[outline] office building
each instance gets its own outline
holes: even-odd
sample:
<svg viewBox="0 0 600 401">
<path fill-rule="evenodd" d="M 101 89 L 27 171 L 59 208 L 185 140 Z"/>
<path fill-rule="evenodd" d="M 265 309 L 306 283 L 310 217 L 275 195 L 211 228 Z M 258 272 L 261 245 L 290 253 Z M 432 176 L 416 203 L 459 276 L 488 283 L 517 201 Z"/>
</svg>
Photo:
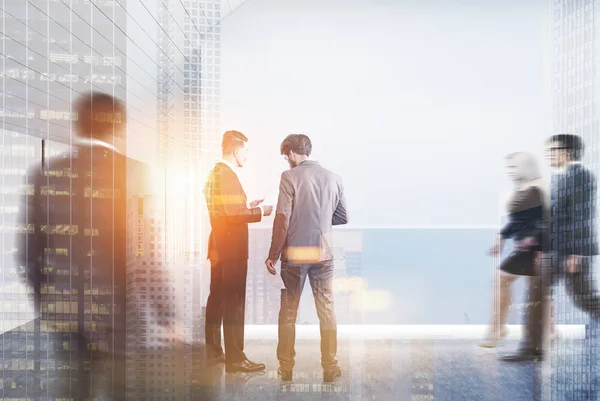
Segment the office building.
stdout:
<svg viewBox="0 0 600 401">
<path fill-rule="evenodd" d="M 193 279 L 186 283 L 189 289 L 184 290 L 194 294 L 192 316 L 186 324 L 191 333 L 192 327 L 201 327 L 201 307 L 206 301 L 208 286 L 208 266 L 206 260 L 206 246 L 210 229 L 202 192 L 202 184 L 210 169 L 219 156 L 221 135 L 219 127 L 220 107 L 220 2 L 215 0 L 203 1 L 179 1 L 167 0 L 159 4 L 158 17 L 161 27 L 158 34 L 158 42 L 162 45 L 157 49 L 159 62 L 158 97 L 158 156 L 162 164 L 168 167 L 168 179 L 175 178 L 181 190 L 176 193 L 167 192 L 167 204 L 178 203 L 176 210 L 181 211 L 180 215 L 167 217 L 167 231 L 171 228 L 179 230 L 167 239 L 167 249 L 177 253 L 185 261 Z M 203 338 L 203 333 L 195 333 L 193 337 L 197 339 Z M 168 207 L 168 211 L 175 211 L 174 207 Z M 180 245 L 169 245 L 174 241 Z"/>
<path fill-rule="evenodd" d="M 72 101 L 81 93 L 92 90 L 105 91 L 126 100 L 126 57 L 121 46 L 126 42 L 124 34 L 113 26 L 126 30 L 125 12 L 117 2 L 95 2 L 93 7 L 77 1 L 72 4 L 52 3 L 52 8 L 47 1 L 33 0 L 26 2 L 10 2 L 5 5 L 1 16 L 3 25 L 2 90 L 0 112 L 1 119 L 0 132 L 2 136 L 2 157 L 7 167 L 0 171 L 2 181 L 2 239 L 0 249 L 4 261 L 0 273 L 5 276 L 5 283 L 15 284 L 13 253 L 14 222 L 20 201 L 19 197 L 27 168 L 36 163 L 67 150 L 73 135 L 71 124 L 76 117 L 71 110 Z M 15 327 L 19 322 L 10 323 L 2 319 L 3 323 Z M 5 292 L 22 291 L 15 286 Z M 126 0 L 119 2 L 125 7 Z"/>
<path fill-rule="evenodd" d="M 76 118 L 71 109 L 72 100 L 82 93 L 93 90 L 106 92 L 126 100 L 127 65 L 126 58 L 126 15 L 123 8 L 127 0 L 67 3 L 32 0 L 25 2 L 10 2 L 5 5 L 2 15 L 4 41 L 3 50 L 2 109 L 3 129 L 68 144 L 72 136 L 71 122 Z"/>
<path fill-rule="evenodd" d="M 175 358 L 175 333 L 178 314 L 177 306 L 183 301 L 182 294 L 176 291 L 177 277 L 169 268 L 165 254 L 164 239 L 166 235 L 164 220 L 164 205 L 162 195 L 136 195 L 128 200 L 127 217 L 128 232 L 127 245 L 127 348 L 128 353 L 127 368 L 127 387 L 128 397 L 135 400 L 151 398 L 157 391 L 157 384 L 161 391 L 172 396 L 177 395 L 175 383 L 161 377 L 164 370 L 180 372 L 182 377 L 190 376 L 184 372 L 183 361 Z"/>
<path fill-rule="evenodd" d="M 283 284 L 279 275 L 273 276 L 268 273 L 264 262 L 268 254 L 271 241 L 271 235 L 272 231 L 271 227 L 258 226 L 249 225 L 249 255 L 246 294 L 246 324 L 265 325 L 272 325 L 277 324 L 280 306 L 281 287 L 283 289 Z"/>
<path fill-rule="evenodd" d="M 584 165 L 595 173 L 596 177 L 600 176 L 600 162 L 598 156 L 600 149 L 600 80 L 598 73 L 600 66 L 600 3 L 596 1 L 553 0 L 549 2 L 551 20 L 552 104 L 552 134 L 576 134 L 583 138 L 586 148 L 583 160 Z M 595 342 L 587 343 L 582 351 L 582 358 L 577 358 L 579 346 L 569 341 L 561 341 L 553 345 L 551 356 L 552 367 L 556 378 L 564 378 L 551 381 L 551 399 L 561 399 L 566 395 L 574 399 L 593 399 L 597 391 L 593 383 L 598 373 L 594 357 L 599 351 Z M 559 324 L 584 324 L 588 322 L 588 315 L 574 306 L 561 285 L 555 295 L 553 320 Z M 587 280 L 596 281 L 598 277 L 591 271 Z"/>
<path fill-rule="evenodd" d="M 598 1 L 579 1 L 551 0 L 552 32 L 552 134 L 567 133 L 582 136 L 586 148 L 583 160 L 584 165 L 598 175 L 600 171 L 600 161 L 598 157 L 600 149 L 600 92 L 600 79 L 597 72 L 600 67 L 600 47 L 598 43 L 600 18 Z M 571 323 L 582 323 L 587 320 L 584 313 L 573 308 L 564 292 L 560 292 L 556 311 L 558 319 L 565 318 Z"/>
<path fill-rule="evenodd" d="M 32 185 L 24 185 L 27 168 L 67 151 L 73 137 L 72 122 L 78 119 L 71 107 L 74 99 L 82 93 L 93 90 L 104 91 L 126 100 L 126 74 L 125 34 L 115 26 L 126 31 L 125 0 L 119 2 L 67 3 L 32 0 L 25 2 L 6 2 L 1 13 L 3 28 L 0 124 L 2 168 L 0 172 L 0 256 L 1 293 L 3 308 L 0 312 L 0 330 L 2 334 L 4 395 L 15 399 L 45 395 L 68 398 L 69 390 L 64 373 L 70 369 L 89 369 L 91 361 L 79 357 L 77 331 L 93 335 L 90 351 L 106 349 L 113 341 L 102 332 L 108 320 L 121 321 L 125 317 L 120 309 L 110 307 L 113 297 L 118 297 L 125 288 L 115 288 L 97 280 L 93 286 L 82 283 L 96 274 L 80 260 L 73 269 L 71 258 L 76 236 L 96 235 L 63 222 L 41 229 L 52 237 L 53 246 L 45 249 L 46 262 L 40 273 L 43 280 L 49 284 L 41 287 L 40 316 L 35 316 L 32 310 L 32 289 L 24 286 L 23 279 L 27 266 L 19 266 L 14 259 L 17 251 L 15 236 L 31 232 L 32 227 L 17 226 L 16 217 L 23 204 L 22 195 L 32 195 Z M 55 199 L 69 194 L 64 186 L 59 188 L 52 186 L 45 189 L 47 196 Z M 67 173 L 49 171 L 58 182 L 60 176 L 68 177 Z M 108 373 L 96 369 L 94 373 L 99 380 Z M 80 196 L 96 197 L 92 192 Z"/>
<path fill-rule="evenodd" d="M 350 230 L 342 228 L 334 231 L 333 241 L 335 248 L 335 280 L 339 284 L 335 286 L 336 290 L 336 303 L 337 319 L 339 324 L 362 324 L 362 316 L 363 312 L 360 303 L 362 299 L 361 292 L 367 290 L 367 284 L 362 275 L 362 265 L 363 233 L 359 230 Z"/>
</svg>

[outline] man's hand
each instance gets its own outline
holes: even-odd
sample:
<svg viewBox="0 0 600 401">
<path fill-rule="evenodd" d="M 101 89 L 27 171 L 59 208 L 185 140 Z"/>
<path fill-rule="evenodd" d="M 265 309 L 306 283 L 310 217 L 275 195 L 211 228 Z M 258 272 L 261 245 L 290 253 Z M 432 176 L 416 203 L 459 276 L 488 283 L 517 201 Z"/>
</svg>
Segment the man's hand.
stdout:
<svg viewBox="0 0 600 401">
<path fill-rule="evenodd" d="M 567 257 L 566 264 L 566 271 L 569 273 L 577 273 L 580 269 L 582 258 L 580 255 L 571 255 Z"/>
<path fill-rule="evenodd" d="M 262 206 L 263 212 L 265 217 L 266 216 L 270 216 L 272 214 L 273 210 L 273 206 L 269 205 L 264 205 L 266 206 Z"/>
<path fill-rule="evenodd" d="M 269 273 L 272 275 L 276 275 L 277 273 L 275 266 L 277 262 L 276 260 L 272 259 L 267 259 L 265 262 L 265 264 Z"/>
<path fill-rule="evenodd" d="M 259 200 L 255 200 L 249 203 L 250 208 L 254 208 L 259 206 L 264 200 L 265 199 L 261 199 Z"/>
</svg>

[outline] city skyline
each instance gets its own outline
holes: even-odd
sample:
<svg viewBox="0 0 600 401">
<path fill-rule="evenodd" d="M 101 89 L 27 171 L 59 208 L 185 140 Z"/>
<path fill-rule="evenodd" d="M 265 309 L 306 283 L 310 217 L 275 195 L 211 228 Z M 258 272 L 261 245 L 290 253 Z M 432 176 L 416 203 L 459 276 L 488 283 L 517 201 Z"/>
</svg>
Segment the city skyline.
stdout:
<svg viewBox="0 0 600 401">
<path fill-rule="evenodd" d="M 249 163 L 238 172 L 249 200 L 267 198 L 268 203 L 276 204 L 280 172 L 290 168 L 279 153 L 280 141 L 289 133 L 306 133 L 314 143 L 314 158 L 343 178 L 349 210 L 349 225 L 334 228 L 335 298 L 339 326 L 376 331 L 378 326 L 480 326 L 490 323 L 494 259 L 485 254 L 503 220 L 504 196 L 513 189 L 504 171 L 504 155 L 521 149 L 536 154 L 548 178 L 550 169 L 543 157 L 544 140 L 554 133 L 580 133 L 588 148 L 583 162 L 598 176 L 600 143 L 598 71 L 598 1 L 547 0 L 543 2 L 509 0 L 501 5 L 479 0 L 372 1 L 260 0 L 155 0 L 55 1 L 29 0 L 25 3 L 9 2 L 0 10 L 3 25 L 0 121 L 0 335 L 4 354 L 0 393 L 4 397 L 38 397 L 27 391 L 52 392 L 63 371 L 89 368 L 90 360 L 72 357 L 82 344 L 72 333 L 90 334 L 89 350 L 105 350 L 123 341 L 131 358 L 117 368 L 125 379 L 128 398 L 141 401 L 192 400 L 203 364 L 204 322 L 211 266 L 205 255 L 210 227 L 202 188 L 207 174 L 221 155 L 221 136 L 226 129 L 238 129 L 249 137 Z M 40 312 L 33 311 L 33 289 L 23 282 L 28 268 L 14 259 L 20 249 L 16 238 L 34 232 L 35 226 L 16 222 L 25 197 L 34 195 L 25 177 L 32 165 L 77 157 L 73 101 L 91 89 L 108 93 L 127 103 L 128 135 L 114 143 L 127 157 L 126 259 L 122 285 L 94 280 L 98 266 L 74 258 L 79 238 L 98 237 L 96 229 L 61 221 L 36 227 L 53 239 L 44 252 Z M 271 240 L 272 216 L 250 226 L 246 322 L 258 336 L 277 325 L 282 284 L 279 275 L 268 275 L 264 264 Z M 39 194 L 48 197 L 47 208 L 65 218 L 67 210 L 52 201 L 74 195 L 70 168 L 45 170 L 49 184 Z M 435 351 L 425 341 L 426 359 L 419 364 L 414 356 L 413 395 L 432 400 Z M 556 293 L 555 323 L 577 328 L 587 322 L 560 287 Z M 297 324 L 319 324 L 308 284 L 301 299 Z M 116 193 L 110 188 L 80 188 L 84 197 L 99 201 Z M 110 321 L 127 324 L 126 335 L 114 341 L 104 334 Z M 514 287 L 515 305 L 527 301 L 523 279 Z M 509 325 L 521 324 L 524 311 L 518 306 L 510 310 Z M 567 341 L 556 349 L 561 358 L 570 352 Z M 364 371 L 353 379 L 369 381 Z M 394 328 L 378 334 L 393 336 Z"/>
</svg>

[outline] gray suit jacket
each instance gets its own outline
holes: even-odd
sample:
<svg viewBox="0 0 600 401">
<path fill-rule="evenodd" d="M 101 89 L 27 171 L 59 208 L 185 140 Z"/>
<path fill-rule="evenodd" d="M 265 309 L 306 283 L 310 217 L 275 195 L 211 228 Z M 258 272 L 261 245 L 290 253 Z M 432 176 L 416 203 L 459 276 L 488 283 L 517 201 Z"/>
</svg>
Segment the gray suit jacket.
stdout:
<svg viewBox="0 0 600 401">
<path fill-rule="evenodd" d="M 321 166 L 318 162 L 308 160 L 301 163 L 296 167 L 282 173 L 272 239 L 269 255 L 269 259 L 276 260 L 280 258 L 284 262 L 291 264 L 301 264 L 326 262 L 333 260 L 332 226 L 348 223 L 345 198 L 341 178 L 337 175 Z"/>
</svg>

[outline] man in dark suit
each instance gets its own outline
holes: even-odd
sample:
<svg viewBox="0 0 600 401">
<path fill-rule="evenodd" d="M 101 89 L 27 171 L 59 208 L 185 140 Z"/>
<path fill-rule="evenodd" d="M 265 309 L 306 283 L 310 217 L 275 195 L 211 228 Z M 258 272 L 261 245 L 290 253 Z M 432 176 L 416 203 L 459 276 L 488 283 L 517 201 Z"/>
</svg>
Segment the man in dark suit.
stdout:
<svg viewBox="0 0 600 401">
<path fill-rule="evenodd" d="M 321 362 L 324 373 L 324 381 L 331 382 L 342 375 L 335 358 L 337 351 L 337 329 L 334 306 L 333 291 L 333 276 L 334 268 L 333 257 L 332 226 L 346 224 L 348 220 L 345 197 L 342 182 L 340 177 L 309 158 L 313 146 L 307 135 L 288 135 L 281 145 L 281 153 L 289 163 L 291 169 L 282 173 L 272 240 L 268 258 L 265 262 L 269 273 L 276 274 L 275 265 L 281 256 L 281 275 L 285 288 L 281 294 L 281 307 L 279 317 L 279 341 L 277 352 L 280 365 L 279 376 L 285 381 L 291 380 L 295 354 L 295 326 L 300 299 L 307 276 L 312 288 L 320 324 L 321 340 Z"/>
<path fill-rule="evenodd" d="M 126 245 L 126 179 L 128 160 L 117 147 L 123 143 L 125 131 L 125 105 L 110 95 L 95 92 L 82 96 L 74 107 L 78 117 L 75 126 L 82 141 L 72 148 L 72 154 L 53 158 L 29 171 L 26 184 L 29 189 L 19 213 L 20 226 L 27 228 L 18 235 L 18 263 L 34 296 L 36 314 L 40 317 L 35 320 L 36 355 L 43 359 L 46 352 L 40 343 L 49 340 L 66 344 L 64 349 L 49 363 L 71 367 L 75 379 L 71 384 L 64 375 L 53 378 L 50 394 L 56 397 L 83 399 L 98 397 L 114 400 L 125 399 L 125 379 Z"/>
<path fill-rule="evenodd" d="M 596 177 L 581 162 L 584 150 L 583 140 L 577 135 L 559 134 L 551 137 L 547 144 L 547 155 L 550 165 L 555 169 L 551 185 L 551 216 L 542 245 L 544 252 L 541 262 L 542 273 L 535 284 L 530 287 L 530 306 L 528 314 L 526 337 L 517 354 L 504 357 L 503 360 L 515 362 L 541 359 L 549 346 L 543 345 L 543 341 L 548 334 L 549 307 L 552 286 L 564 279 L 567 291 L 575 306 L 590 315 L 590 327 L 594 331 L 600 328 L 600 300 L 592 270 L 593 260 L 598 253 L 597 229 L 596 224 L 597 190 Z"/>
<path fill-rule="evenodd" d="M 248 224 L 261 221 L 262 216 L 269 216 L 272 212 L 273 206 L 260 206 L 262 199 L 248 203 L 245 192 L 235 170 L 244 166 L 247 158 L 247 137 L 238 131 L 228 131 L 223 135 L 222 146 L 223 158 L 211 170 L 204 190 L 212 229 L 209 239 L 208 258 L 211 262 L 211 274 L 210 291 L 206 308 L 206 333 L 207 355 L 214 363 L 226 362 L 226 372 L 256 372 L 265 370 L 265 365 L 249 361 L 244 352 L 244 327 L 246 282 L 248 266 Z M 223 324 L 225 353 L 221 346 L 221 324 Z"/>
</svg>

